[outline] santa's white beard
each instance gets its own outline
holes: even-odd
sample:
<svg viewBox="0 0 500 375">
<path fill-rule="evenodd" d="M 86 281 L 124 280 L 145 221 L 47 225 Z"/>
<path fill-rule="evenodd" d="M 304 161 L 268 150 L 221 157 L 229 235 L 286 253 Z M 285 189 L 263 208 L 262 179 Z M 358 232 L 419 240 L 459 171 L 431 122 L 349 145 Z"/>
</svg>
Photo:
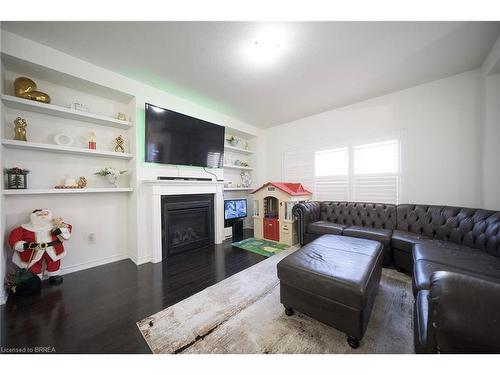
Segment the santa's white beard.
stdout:
<svg viewBox="0 0 500 375">
<path fill-rule="evenodd" d="M 50 215 L 37 216 L 36 214 L 32 214 L 31 219 L 31 224 L 35 230 L 47 230 L 51 229 L 52 225 L 52 216 Z"/>
</svg>

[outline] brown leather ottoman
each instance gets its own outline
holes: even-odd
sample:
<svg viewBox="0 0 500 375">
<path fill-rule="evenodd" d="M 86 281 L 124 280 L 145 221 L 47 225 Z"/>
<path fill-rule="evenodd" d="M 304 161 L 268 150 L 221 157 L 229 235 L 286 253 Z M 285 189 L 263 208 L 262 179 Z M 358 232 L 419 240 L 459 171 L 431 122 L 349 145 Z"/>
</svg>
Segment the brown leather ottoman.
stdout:
<svg viewBox="0 0 500 375">
<path fill-rule="evenodd" d="M 347 334 L 350 347 L 357 348 L 365 332 L 376 295 L 381 275 L 381 266 L 383 245 L 377 241 L 333 235 L 324 235 L 280 261 L 277 266 L 280 283 L 280 301 L 285 307 L 286 315 L 292 315 L 294 309 L 335 328 Z"/>
</svg>

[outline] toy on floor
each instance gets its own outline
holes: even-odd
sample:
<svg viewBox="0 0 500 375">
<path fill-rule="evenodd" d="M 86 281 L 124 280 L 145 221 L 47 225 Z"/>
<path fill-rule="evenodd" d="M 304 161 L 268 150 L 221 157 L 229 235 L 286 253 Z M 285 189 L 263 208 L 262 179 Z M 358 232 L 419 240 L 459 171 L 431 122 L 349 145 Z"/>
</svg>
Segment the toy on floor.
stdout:
<svg viewBox="0 0 500 375">
<path fill-rule="evenodd" d="M 312 193 L 306 189 L 299 183 L 269 182 L 252 192 L 254 209 L 254 238 L 270 240 L 291 246 L 298 242 L 297 235 L 296 220 L 292 213 L 292 209 L 295 204 L 306 201 L 311 199 Z"/>
</svg>

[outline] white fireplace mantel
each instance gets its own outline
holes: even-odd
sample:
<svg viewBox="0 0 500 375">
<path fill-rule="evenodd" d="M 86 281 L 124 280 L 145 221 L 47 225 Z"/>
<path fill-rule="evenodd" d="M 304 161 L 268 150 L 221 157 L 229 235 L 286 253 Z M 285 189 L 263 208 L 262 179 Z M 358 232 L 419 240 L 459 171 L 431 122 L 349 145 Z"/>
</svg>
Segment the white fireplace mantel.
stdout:
<svg viewBox="0 0 500 375">
<path fill-rule="evenodd" d="M 216 244 L 220 244 L 224 239 L 224 202 L 223 191 L 224 183 L 215 181 L 176 180 L 143 180 L 142 183 L 148 186 L 149 190 L 151 209 L 150 211 L 152 215 L 151 219 L 152 226 L 151 230 L 152 236 L 152 262 L 157 263 L 162 261 L 162 230 L 161 225 L 162 221 L 161 214 L 161 197 L 167 195 L 214 194 L 214 236 Z"/>
</svg>

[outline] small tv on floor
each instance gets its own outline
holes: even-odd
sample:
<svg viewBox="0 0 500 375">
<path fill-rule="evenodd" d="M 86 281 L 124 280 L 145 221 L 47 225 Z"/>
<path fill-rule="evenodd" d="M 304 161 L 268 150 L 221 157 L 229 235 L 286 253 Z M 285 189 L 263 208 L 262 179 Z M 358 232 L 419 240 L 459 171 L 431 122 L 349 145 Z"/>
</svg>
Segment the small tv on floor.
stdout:
<svg viewBox="0 0 500 375">
<path fill-rule="evenodd" d="M 224 219 L 228 221 L 247 217 L 247 199 L 232 199 L 230 200 L 224 200 Z"/>
</svg>

